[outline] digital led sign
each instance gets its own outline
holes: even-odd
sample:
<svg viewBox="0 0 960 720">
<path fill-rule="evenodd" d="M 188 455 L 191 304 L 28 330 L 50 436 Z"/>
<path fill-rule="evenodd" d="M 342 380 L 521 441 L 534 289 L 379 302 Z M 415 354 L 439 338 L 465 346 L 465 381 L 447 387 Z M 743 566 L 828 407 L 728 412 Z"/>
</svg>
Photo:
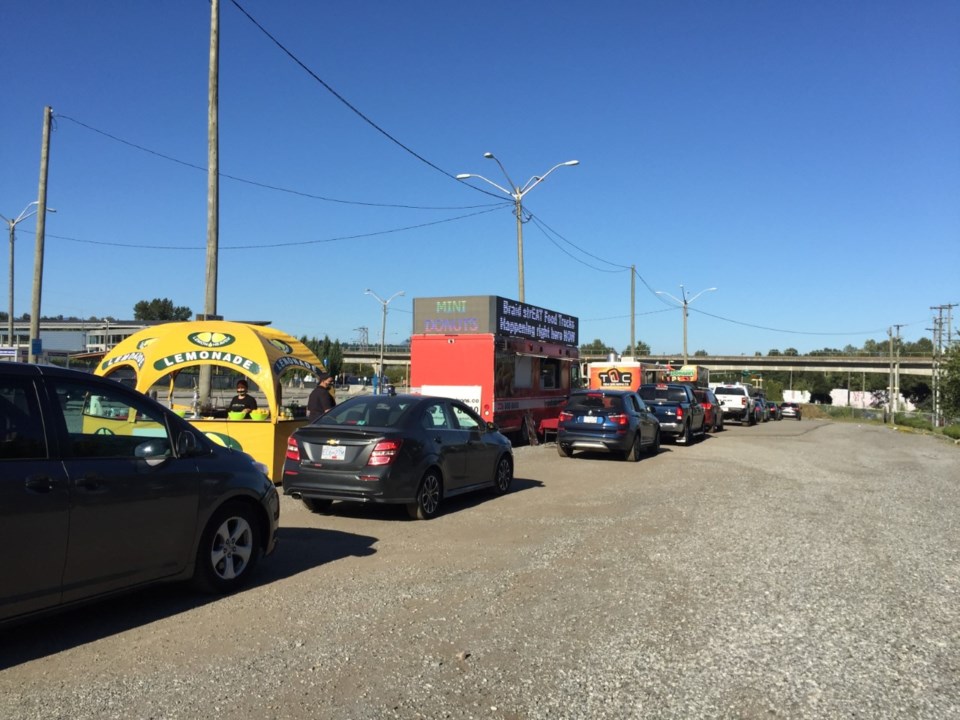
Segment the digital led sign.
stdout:
<svg viewBox="0 0 960 720">
<path fill-rule="evenodd" d="M 497 296 L 453 296 L 455 297 L 414 298 L 414 334 L 491 334 L 575 346 L 579 345 L 577 317 Z"/>
</svg>

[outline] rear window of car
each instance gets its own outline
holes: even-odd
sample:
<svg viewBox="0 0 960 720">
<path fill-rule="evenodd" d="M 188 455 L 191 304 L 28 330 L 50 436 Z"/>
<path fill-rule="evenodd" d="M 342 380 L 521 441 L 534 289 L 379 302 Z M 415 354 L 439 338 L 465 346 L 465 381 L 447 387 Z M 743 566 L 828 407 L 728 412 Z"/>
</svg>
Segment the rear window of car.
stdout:
<svg viewBox="0 0 960 720">
<path fill-rule="evenodd" d="M 642 386 L 638 393 L 645 401 L 652 402 L 660 401 L 675 402 L 685 402 L 687 399 L 687 394 L 682 388 L 678 388 L 666 386 Z"/>
<path fill-rule="evenodd" d="M 584 413 L 592 411 L 622 412 L 623 408 L 623 397 L 618 395 L 607 395 L 600 393 L 591 393 L 583 395 L 575 395 L 570 398 L 566 407 L 567 411 L 578 413 Z"/>
<path fill-rule="evenodd" d="M 729 387 L 719 387 L 714 390 L 715 395 L 733 395 L 744 396 L 747 394 L 745 388 Z"/>
</svg>

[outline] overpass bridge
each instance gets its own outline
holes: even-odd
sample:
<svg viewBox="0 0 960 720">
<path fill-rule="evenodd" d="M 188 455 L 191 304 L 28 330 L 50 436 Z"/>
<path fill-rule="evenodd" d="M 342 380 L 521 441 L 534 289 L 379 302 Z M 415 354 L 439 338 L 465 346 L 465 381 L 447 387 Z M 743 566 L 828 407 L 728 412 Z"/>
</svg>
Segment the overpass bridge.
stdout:
<svg viewBox="0 0 960 720">
<path fill-rule="evenodd" d="M 689 363 L 706 367 L 712 372 L 825 372 L 889 374 L 891 362 L 889 356 L 820 355 L 812 356 L 742 356 L 719 356 L 689 357 Z M 344 362 L 374 366 L 379 365 L 379 346 L 342 345 Z M 898 360 L 899 374 L 933 377 L 933 356 L 901 356 Z M 384 365 L 405 366 L 410 363 L 410 348 L 405 345 L 391 345 L 384 348 Z M 675 355 L 656 355 L 636 358 L 640 361 L 678 366 L 682 364 L 682 359 Z M 606 361 L 606 355 L 585 355 L 580 358 L 581 362 Z"/>
</svg>

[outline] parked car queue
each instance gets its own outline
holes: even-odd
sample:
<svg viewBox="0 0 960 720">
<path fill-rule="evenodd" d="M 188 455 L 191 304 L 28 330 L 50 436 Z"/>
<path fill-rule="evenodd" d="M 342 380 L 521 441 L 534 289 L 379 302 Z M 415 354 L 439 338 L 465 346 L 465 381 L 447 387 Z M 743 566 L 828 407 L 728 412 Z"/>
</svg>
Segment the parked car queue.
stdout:
<svg viewBox="0 0 960 720">
<path fill-rule="evenodd" d="M 245 453 L 215 444 L 161 404 L 113 380 L 63 368 L 7 363 L 0 373 L 0 540 L 6 548 L 30 547 L 30 553 L 7 552 L 0 559 L 0 624 L 17 621 L 156 583 L 190 580 L 205 593 L 230 593 L 244 586 L 260 561 L 276 548 L 280 507 L 278 491 L 268 477 L 267 468 Z M 289 438 L 282 480 L 283 493 L 299 500 L 313 513 L 331 512 L 334 502 L 401 504 L 413 519 L 427 520 L 439 514 L 445 499 L 480 490 L 497 497 L 510 491 L 514 474 L 513 444 L 495 427 L 458 399 L 405 394 L 355 396 L 295 432 Z M 664 436 L 685 443 L 724 428 L 715 396 L 708 390 L 694 397 L 666 384 L 659 384 L 646 393 L 651 401 L 630 390 L 583 390 L 573 392 L 558 416 L 557 451 L 564 458 L 591 451 L 613 454 L 631 462 L 659 452 Z M 674 428 L 668 435 L 652 405 L 660 398 L 671 403 L 665 416 L 670 425 L 698 422 L 696 432 Z M 150 542 L 132 542 L 126 531 L 133 527 Z"/>
</svg>

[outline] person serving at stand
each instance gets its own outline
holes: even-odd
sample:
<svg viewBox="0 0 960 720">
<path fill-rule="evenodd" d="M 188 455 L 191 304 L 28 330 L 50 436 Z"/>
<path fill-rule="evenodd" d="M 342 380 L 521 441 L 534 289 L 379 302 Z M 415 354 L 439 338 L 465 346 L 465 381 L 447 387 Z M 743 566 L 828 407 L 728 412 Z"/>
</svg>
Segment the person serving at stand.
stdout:
<svg viewBox="0 0 960 720">
<path fill-rule="evenodd" d="M 245 416 L 249 416 L 250 411 L 257 409 L 258 405 L 256 399 L 248 394 L 248 385 L 245 380 L 241 379 L 237 381 L 236 390 L 237 394 L 232 399 L 228 407 L 228 411 L 233 412 L 244 412 Z"/>
</svg>

